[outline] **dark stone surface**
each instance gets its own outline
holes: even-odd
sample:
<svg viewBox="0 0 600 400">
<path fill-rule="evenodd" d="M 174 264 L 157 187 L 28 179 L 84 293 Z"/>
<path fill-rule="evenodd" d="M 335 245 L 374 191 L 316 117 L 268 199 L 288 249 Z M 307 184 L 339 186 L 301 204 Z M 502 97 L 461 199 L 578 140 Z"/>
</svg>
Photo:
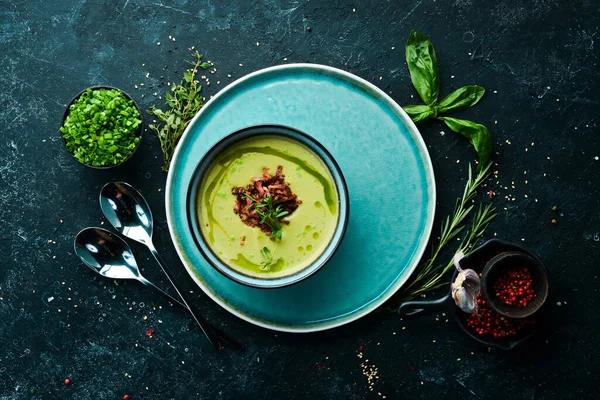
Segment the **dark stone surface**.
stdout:
<svg viewBox="0 0 600 400">
<path fill-rule="evenodd" d="M 567 2 L 558 0 L 512 1 L 437 0 L 352 2 L 315 0 L 213 1 L 77 1 L 5 0 L 0 3 L 0 189 L 0 251 L 0 398 L 118 399 L 128 392 L 134 399 L 207 398 L 379 398 L 378 392 L 390 398 L 593 398 L 598 392 L 598 262 L 600 258 L 600 169 L 598 33 L 600 18 L 597 0 Z M 477 107 L 461 114 L 489 126 L 494 138 L 498 177 L 489 181 L 500 214 L 486 235 L 524 243 L 548 263 L 555 292 L 550 305 L 553 325 L 534 342 L 512 353 L 491 351 L 471 341 L 441 315 L 401 322 L 394 314 L 379 313 L 332 332 L 298 336 L 267 331 L 234 318 L 200 293 L 189 280 L 168 237 L 162 190 L 167 176 L 162 172 L 158 140 L 149 133 L 133 161 L 115 170 L 97 171 L 82 167 L 67 153 L 57 133 L 64 108 L 74 94 L 91 85 L 109 84 L 129 91 L 144 109 L 161 102 L 152 93 L 165 94 L 160 82 L 180 78 L 189 47 L 195 44 L 218 68 L 205 92 L 212 93 L 247 72 L 286 62 L 316 62 L 342 68 L 375 83 L 403 105 L 416 102 L 403 57 L 403 47 L 411 26 L 429 35 L 436 46 L 442 74 L 442 96 L 465 84 L 480 84 L 489 91 Z M 101 185 L 112 179 L 127 180 L 146 194 L 155 214 L 157 247 L 197 298 L 196 305 L 218 326 L 247 343 L 246 353 L 215 352 L 182 311 L 167 306 L 164 300 L 139 284 L 98 279 L 75 258 L 72 249 L 73 234 L 83 227 L 102 223 L 97 197 Z M 462 190 L 468 161 L 475 157 L 467 142 L 436 122 L 420 124 L 435 167 L 439 197 L 438 222 L 447 215 Z M 132 246 L 149 279 L 165 284 L 144 247 Z M 367 359 L 378 368 L 378 381 L 371 393 L 359 364 Z M 151 326 L 157 330 L 152 341 L 144 334 Z M 364 360 L 356 357 L 360 345 L 366 345 Z"/>
</svg>

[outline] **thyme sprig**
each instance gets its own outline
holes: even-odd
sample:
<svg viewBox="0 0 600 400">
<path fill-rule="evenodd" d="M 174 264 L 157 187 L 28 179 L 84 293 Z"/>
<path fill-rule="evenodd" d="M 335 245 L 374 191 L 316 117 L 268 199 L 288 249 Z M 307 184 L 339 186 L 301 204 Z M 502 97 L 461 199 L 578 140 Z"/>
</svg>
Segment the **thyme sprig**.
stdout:
<svg viewBox="0 0 600 400">
<path fill-rule="evenodd" d="M 196 75 L 200 68 L 205 69 L 209 68 L 211 64 L 202 61 L 202 55 L 196 50 L 193 54 L 195 60 L 187 62 L 193 66 L 184 72 L 184 80 L 179 84 L 173 84 L 171 87 L 171 93 L 166 93 L 166 105 L 169 107 L 164 111 L 154 106 L 150 108 L 149 113 L 155 116 L 163 125 L 149 125 L 150 128 L 155 131 L 160 141 L 164 159 L 162 170 L 168 171 L 176 146 L 183 133 L 192 119 L 204 104 L 203 98 L 200 94 L 202 87 L 196 79 Z"/>
</svg>

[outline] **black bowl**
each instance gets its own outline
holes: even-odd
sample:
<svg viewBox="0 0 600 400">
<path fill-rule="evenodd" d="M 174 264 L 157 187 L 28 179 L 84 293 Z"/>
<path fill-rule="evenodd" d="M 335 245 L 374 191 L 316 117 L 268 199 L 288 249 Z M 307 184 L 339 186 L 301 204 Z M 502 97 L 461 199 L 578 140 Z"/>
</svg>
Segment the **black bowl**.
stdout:
<svg viewBox="0 0 600 400">
<path fill-rule="evenodd" d="M 499 254 L 491 259 L 484 268 L 481 281 L 483 295 L 491 308 L 499 314 L 512 319 L 520 319 L 527 318 L 539 311 L 544 304 L 548 296 L 548 274 L 543 264 L 529 255 L 521 251 L 508 251 Z M 493 286 L 502 271 L 513 266 L 521 266 L 526 267 L 530 270 L 533 282 L 533 287 L 536 297 L 523 308 L 518 308 L 507 305 L 497 297 Z"/>
<path fill-rule="evenodd" d="M 94 166 L 87 164 L 83 163 L 76 159 L 79 163 L 85 166 L 95 169 L 109 169 L 121 165 L 130 159 L 135 154 L 141 143 L 143 138 L 143 126 L 144 122 L 142 110 L 138 104 L 129 94 L 122 90 L 118 88 L 110 86 L 93 86 L 88 88 L 87 88 L 77 94 L 69 103 L 63 115 L 61 122 L 61 127 L 63 126 L 66 119 L 69 114 L 70 110 L 70 106 L 84 93 L 89 89 L 95 90 L 100 89 L 104 89 L 108 90 L 113 89 L 120 91 L 127 99 L 133 101 L 134 104 L 140 115 L 140 118 L 142 121 L 139 126 L 139 130 L 138 135 L 140 139 L 135 147 L 128 157 L 119 163 L 107 166 Z M 63 133 L 59 131 L 62 139 L 66 150 L 66 142 Z M 70 152 L 69 150 L 69 154 L 74 155 Z"/>
<path fill-rule="evenodd" d="M 310 135 L 290 127 L 279 125 L 260 125 L 247 127 L 229 134 L 220 140 L 202 156 L 190 183 L 187 196 L 188 221 L 196 245 L 209 264 L 226 277 L 236 282 L 247 286 L 264 289 L 273 289 L 288 286 L 301 282 L 321 270 L 337 250 L 342 241 L 345 234 L 349 218 L 349 210 L 350 204 L 347 186 L 341 169 L 329 151 L 320 143 Z M 290 139 L 307 147 L 318 156 L 330 171 L 338 196 L 339 217 L 336 229 L 330 242 L 320 256 L 309 266 L 293 274 L 275 278 L 258 278 L 233 269 L 220 259 L 213 251 L 203 235 L 200 226 L 196 200 L 200 192 L 203 178 L 214 162 L 223 152 L 240 141 L 253 137 L 271 135 Z"/>
</svg>

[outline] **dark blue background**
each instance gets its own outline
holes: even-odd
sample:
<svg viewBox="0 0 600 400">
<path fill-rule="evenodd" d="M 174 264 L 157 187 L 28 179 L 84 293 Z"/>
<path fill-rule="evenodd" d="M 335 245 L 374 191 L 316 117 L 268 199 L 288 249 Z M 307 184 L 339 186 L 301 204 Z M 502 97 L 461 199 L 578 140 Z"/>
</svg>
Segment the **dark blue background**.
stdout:
<svg viewBox="0 0 600 400">
<path fill-rule="evenodd" d="M 204 398 L 440 398 L 513 398 L 517 399 L 593 398 L 598 389 L 598 272 L 600 257 L 600 155 L 598 74 L 600 13 L 597 1 L 525 0 L 521 1 L 431 0 L 409 1 L 303 1 L 299 0 L 227 1 L 27 1 L 3 0 L 0 4 L 0 270 L 0 394 L 1 398 L 118 399 L 128 392 L 133 399 Z M 322 63 L 350 71 L 378 85 L 403 106 L 417 102 L 404 61 L 404 44 L 412 26 L 427 34 L 436 45 L 442 78 L 442 96 L 465 84 L 481 84 L 488 92 L 476 108 L 457 114 L 487 125 L 493 133 L 497 178 L 490 178 L 488 190 L 494 190 L 499 215 L 486 234 L 525 244 L 547 262 L 556 294 L 550 305 L 553 326 L 528 345 L 511 353 L 491 351 L 471 341 L 441 314 L 403 322 L 393 313 L 376 313 L 346 327 L 329 332 L 299 336 L 266 331 L 234 318 L 200 293 L 184 272 L 167 233 L 163 197 L 166 174 L 160 171 L 161 155 L 158 141 L 150 131 L 132 162 L 112 171 L 96 171 L 81 166 L 65 150 L 58 133 L 61 115 L 73 95 L 91 85 L 109 84 L 127 90 L 143 108 L 162 103 L 167 81 L 180 80 L 190 46 L 196 46 L 217 68 L 205 93 L 213 94 L 233 80 L 255 70 L 287 62 Z M 73 235 L 83 227 L 102 223 L 97 197 L 101 185 L 112 179 L 124 179 L 143 191 L 156 217 L 156 244 L 165 259 L 179 272 L 180 282 L 195 293 L 197 307 L 218 326 L 247 344 L 246 353 L 214 352 L 185 314 L 139 284 L 99 279 L 76 259 L 72 250 Z M 419 125 L 429 148 L 438 184 L 439 206 L 435 233 L 462 191 L 468 162 L 476 157 L 466 141 L 435 121 Z M 165 285 L 154 262 L 144 248 L 132 246 L 147 277 Z M 379 370 L 378 382 L 370 393 L 361 365 L 366 359 Z M 366 346 L 363 360 L 356 357 L 360 346 Z M 151 326 L 156 330 L 152 340 L 144 334 Z"/>
</svg>

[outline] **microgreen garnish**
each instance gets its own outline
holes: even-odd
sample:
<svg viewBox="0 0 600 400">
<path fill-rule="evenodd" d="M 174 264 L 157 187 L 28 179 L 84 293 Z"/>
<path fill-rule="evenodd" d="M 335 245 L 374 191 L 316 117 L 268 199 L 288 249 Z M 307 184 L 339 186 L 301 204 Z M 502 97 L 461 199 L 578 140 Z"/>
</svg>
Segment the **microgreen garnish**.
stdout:
<svg viewBox="0 0 600 400">
<path fill-rule="evenodd" d="M 282 226 L 280 219 L 289 214 L 289 212 L 283 209 L 283 205 L 273 201 L 273 196 L 265 197 L 262 201 L 258 201 L 246 194 L 244 195 L 254 202 L 250 205 L 255 208 L 256 212 L 261 218 L 260 225 L 266 225 L 270 228 L 271 232 L 270 238 L 274 240 L 281 240 L 283 235 Z"/>
<path fill-rule="evenodd" d="M 492 148 L 491 134 L 486 127 L 473 121 L 451 118 L 444 115 L 450 112 L 471 107 L 478 103 L 486 90 L 480 86 L 465 86 L 456 90 L 440 101 L 438 99 L 440 88 L 440 77 L 437 57 L 432 42 L 420 32 L 413 30 L 410 34 L 406 46 L 406 60 L 414 87 L 423 101 L 427 105 L 410 105 L 403 108 L 415 123 L 434 118 L 443 121 L 453 131 L 465 136 L 475 148 L 479 157 L 479 168 L 486 166 L 491 158 Z"/>
<path fill-rule="evenodd" d="M 232 187 L 232 194 L 236 195 L 236 202 L 233 212 L 238 215 L 243 223 L 253 228 L 258 227 L 273 240 L 281 240 L 283 235 L 282 225 L 291 223 L 283 218 L 295 211 L 302 202 L 291 190 L 289 184 L 285 183 L 285 177 L 282 166 L 278 166 L 275 174 L 270 176 L 268 167 L 263 167 L 262 176 L 252 178 L 250 184 L 245 187 Z"/>
<path fill-rule="evenodd" d="M 88 165 L 100 167 L 119 164 L 132 154 L 140 139 L 140 126 L 142 122 L 140 114 L 133 101 L 125 97 L 122 91 L 115 89 L 88 89 L 70 105 L 68 114 L 60 130 L 63 135 L 67 148 L 79 162 Z"/>
<path fill-rule="evenodd" d="M 159 120 L 163 123 L 162 126 L 149 125 L 150 128 L 155 131 L 159 139 L 164 158 L 162 169 L 167 172 L 176 146 L 183 133 L 191 120 L 202 107 L 205 103 L 200 93 L 202 88 L 196 78 L 199 68 L 207 69 L 212 65 L 202 61 L 202 55 L 196 50 L 193 54 L 196 60 L 189 62 L 193 67 L 184 72 L 184 80 L 179 84 L 173 84 L 171 87 L 171 93 L 166 93 L 166 104 L 169 108 L 164 111 L 154 106 L 150 108 L 149 113 L 154 115 Z"/>
<path fill-rule="evenodd" d="M 261 262 L 261 269 L 264 270 L 270 269 L 269 268 L 272 263 L 273 258 L 273 254 L 271 252 L 266 246 L 261 249 L 261 253 L 265 259 L 266 260 Z"/>
</svg>

